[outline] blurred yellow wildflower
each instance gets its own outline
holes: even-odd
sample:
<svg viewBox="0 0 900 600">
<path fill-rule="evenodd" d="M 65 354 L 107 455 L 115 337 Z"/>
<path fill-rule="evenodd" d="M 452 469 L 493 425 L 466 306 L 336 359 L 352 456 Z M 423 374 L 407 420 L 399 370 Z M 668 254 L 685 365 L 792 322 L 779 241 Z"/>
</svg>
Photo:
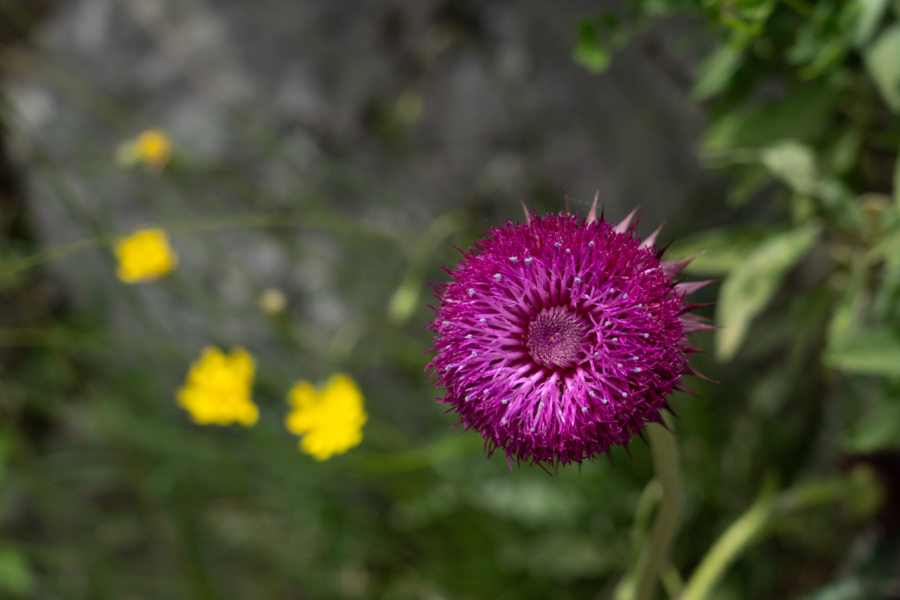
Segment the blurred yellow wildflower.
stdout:
<svg viewBox="0 0 900 600">
<path fill-rule="evenodd" d="M 126 141 L 119 146 L 116 154 L 118 163 L 127 166 L 140 163 L 154 170 L 161 170 L 169 161 L 172 154 L 172 144 L 168 135 L 162 129 L 154 128 L 143 131 L 133 139 Z"/>
<path fill-rule="evenodd" d="M 274 288 L 268 288 L 261 293 L 259 300 L 259 307 L 262 312 L 269 316 L 273 317 L 282 314 L 285 310 L 287 301 L 285 295 L 280 289 Z"/>
<path fill-rule="evenodd" d="M 178 256 L 171 247 L 166 233 L 160 228 L 147 228 L 139 230 L 128 236 L 117 240 L 113 249 L 118 262 L 117 277 L 125 283 L 133 283 L 154 280 L 168 273 L 178 265 Z"/>
<path fill-rule="evenodd" d="M 247 351 L 240 347 L 233 349 L 230 355 L 225 355 L 218 347 L 210 346 L 204 349 L 199 359 L 192 364 L 188 373 L 186 383 L 177 393 L 177 402 L 190 413 L 192 419 L 195 423 L 203 425 L 227 425 L 237 422 L 244 426 L 252 426 L 258 419 L 258 407 L 252 402 L 251 390 L 255 372 L 255 361 Z"/>
<path fill-rule="evenodd" d="M 286 427 L 293 434 L 303 436 L 299 443 L 300 450 L 320 461 L 324 461 L 335 454 L 342 454 L 362 441 L 362 428 L 368 418 L 363 406 L 363 396 L 355 381 L 348 375 L 339 373 L 332 376 L 323 387 L 317 390 L 309 381 L 298 381 L 289 392 L 288 401 L 292 408 L 285 420 Z"/>
</svg>

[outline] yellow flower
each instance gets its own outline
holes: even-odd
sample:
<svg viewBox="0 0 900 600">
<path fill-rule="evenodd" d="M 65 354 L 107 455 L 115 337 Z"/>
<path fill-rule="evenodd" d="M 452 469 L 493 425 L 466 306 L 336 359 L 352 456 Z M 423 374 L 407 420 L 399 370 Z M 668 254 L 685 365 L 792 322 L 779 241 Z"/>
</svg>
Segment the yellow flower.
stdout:
<svg viewBox="0 0 900 600">
<path fill-rule="evenodd" d="M 168 135 L 162 129 L 154 128 L 143 131 L 134 138 L 123 142 L 116 151 L 117 162 L 125 166 L 129 166 L 139 162 L 154 170 L 160 170 L 168 163 L 172 155 L 172 143 Z"/>
<path fill-rule="evenodd" d="M 161 170 L 172 157 L 172 141 L 166 132 L 161 129 L 146 129 L 133 138 L 122 142 L 116 150 L 116 162 L 126 167 L 139 163 L 155 171 Z"/>
<path fill-rule="evenodd" d="M 155 168 L 161 168 L 168 162 L 171 157 L 171 149 L 172 147 L 170 139 L 166 133 L 159 129 L 150 129 L 144 131 L 139 134 L 136 140 L 136 144 L 139 160 L 146 165 Z"/>
<path fill-rule="evenodd" d="M 274 317 L 283 313 L 287 303 L 285 294 L 280 290 L 276 288 L 268 288 L 260 295 L 259 302 L 259 307 L 266 315 Z"/>
<path fill-rule="evenodd" d="M 258 419 L 258 409 L 252 401 L 251 390 L 255 372 L 255 360 L 244 348 L 234 348 L 230 355 L 225 355 L 218 347 L 209 346 L 204 349 L 199 359 L 192 364 L 188 373 L 186 385 L 177 392 L 177 403 L 189 412 L 194 422 L 203 425 L 227 425 L 237 422 L 244 426 L 252 426 Z"/>
<path fill-rule="evenodd" d="M 292 434 L 304 436 L 299 442 L 300 450 L 320 461 L 324 461 L 335 454 L 340 454 L 359 444 L 362 439 L 362 428 L 368 417 L 364 410 L 362 393 L 352 378 L 348 375 L 339 373 L 332 376 L 323 387 L 317 390 L 309 381 L 298 381 L 289 392 L 288 401 L 292 408 L 285 420 L 286 427 Z"/>
<path fill-rule="evenodd" d="M 118 240 L 114 246 L 114 252 L 118 260 L 118 268 L 117 275 L 120 280 L 126 283 L 134 283 L 153 280 L 165 275 L 176 267 L 178 263 L 178 257 L 170 245 L 167 236 L 163 230 L 158 228 L 149 228 L 136 231 L 132 235 Z"/>
</svg>

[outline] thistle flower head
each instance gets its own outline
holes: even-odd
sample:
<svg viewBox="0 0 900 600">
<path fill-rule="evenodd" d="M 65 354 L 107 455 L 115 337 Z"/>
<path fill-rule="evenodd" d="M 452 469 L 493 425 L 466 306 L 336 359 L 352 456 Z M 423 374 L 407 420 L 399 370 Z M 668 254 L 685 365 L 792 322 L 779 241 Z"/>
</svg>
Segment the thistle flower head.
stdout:
<svg viewBox="0 0 900 600">
<path fill-rule="evenodd" d="M 430 328 L 435 332 L 434 355 L 427 367 L 447 392 L 440 401 L 449 405 L 466 429 L 477 429 L 485 439 L 488 453 L 503 447 L 509 461 L 549 464 L 579 463 L 603 453 L 616 444 L 626 444 L 650 421 L 661 421 L 660 412 L 684 375 L 693 372 L 687 364 L 692 351 L 685 338 L 690 331 L 708 327 L 685 313 L 692 308 L 683 297 L 705 283 L 679 284 L 674 278 L 685 264 L 665 263 L 654 247 L 657 232 L 644 240 L 636 237 L 633 214 L 617 226 L 596 217 L 596 202 L 587 219 L 566 213 L 529 219 L 525 224 L 511 223 L 493 229 L 472 247 L 450 273 L 451 281 L 435 287 L 440 304 Z"/>
</svg>

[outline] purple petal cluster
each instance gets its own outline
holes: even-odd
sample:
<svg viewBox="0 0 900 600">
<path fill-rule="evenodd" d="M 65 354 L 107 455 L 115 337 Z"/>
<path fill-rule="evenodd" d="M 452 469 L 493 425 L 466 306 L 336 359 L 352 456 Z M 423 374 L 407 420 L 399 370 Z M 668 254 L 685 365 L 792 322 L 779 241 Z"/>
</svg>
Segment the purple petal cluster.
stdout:
<svg viewBox="0 0 900 600">
<path fill-rule="evenodd" d="M 586 220 L 567 213 L 528 219 L 526 224 L 510 223 L 491 230 L 487 237 L 475 243 L 451 273 L 452 280 L 435 288 L 441 304 L 430 327 L 435 333 L 433 357 L 427 367 L 447 392 L 440 400 L 458 414 L 465 428 L 480 431 L 489 453 L 501 446 L 511 463 L 525 461 L 543 465 L 578 463 L 604 453 L 614 444 L 626 444 L 650 421 L 660 421 L 660 410 L 668 408 L 666 397 L 679 387 L 682 376 L 692 372 L 687 361 L 692 352 L 685 334 L 706 327 L 696 318 L 685 314 L 692 306 L 685 303 L 683 296 L 703 284 L 679 284 L 673 279 L 685 264 L 663 263 L 654 248 L 656 233 L 644 241 L 636 237 L 631 216 L 616 227 L 597 217 L 594 208 Z"/>
</svg>

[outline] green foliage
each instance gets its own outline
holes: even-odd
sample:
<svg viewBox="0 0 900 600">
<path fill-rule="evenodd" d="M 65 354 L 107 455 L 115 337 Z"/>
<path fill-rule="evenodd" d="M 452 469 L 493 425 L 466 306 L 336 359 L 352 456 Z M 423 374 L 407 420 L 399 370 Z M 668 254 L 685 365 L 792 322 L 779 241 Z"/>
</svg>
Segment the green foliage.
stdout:
<svg viewBox="0 0 900 600">
<path fill-rule="evenodd" d="M 697 100 L 705 100 L 721 92 L 729 83 L 743 61 L 743 48 L 732 42 L 721 46 L 711 53 L 701 66 L 692 93 Z"/>
<path fill-rule="evenodd" d="M 896 448 L 900 439 L 900 402 L 895 398 L 880 400 L 865 414 L 850 427 L 846 433 L 844 444 L 848 450 L 856 452 L 873 452 L 887 450 Z"/>
<path fill-rule="evenodd" d="M 577 25 L 576 40 L 571 53 L 574 61 L 592 73 L 597 74 L 604 72 L 611 66 L 612 52 L 622 46 L 624 39 L 618 18 L 612 13 L 608 13 L 598 20 L 581 19 Z"/>
<path fill-rule="evenodd" d="M 865 53 L 865 62 L 869 73 L 876 85 L 884 100 L 894 112 L 900 112 L 900 66 L 896 57 L 900 54 L 900 25 L 895 25 L 884 31 L 867 49 Z"/>
<path fill-rule="evenodd" d="M 686 266 L 686 272 L 695 275 L 724 275 L 740 265 L 746 256 L 760 245 L 772 231 L 768 228 L 757 226 L 735 226 L 726 228 L 708 230 L 674 242 L 670 250 L 673 256 L 680 258 L 695 258 Z"/>
<path fill-rule="evenodd" d="M 900 377 L 900 336 L 888 331 L 880 330 L 878 331 L 862 331 L 844 340 L 834 348 L 830 348 L 824 356 L 825 362 L 835 368 L 855 373 L 896 377 Z"/>
<path fill-rule="evenodd" d="M 895 163 L 892 180 L 893 186 L 893 195 L 896 209 L 896 213 L 900 214 L 900 158 Z"/>
<path fill-rule="evenodd" d="M 859 0 L 858 4 L 860 13 L 857 19 L 857 24 L 854 39 L 854 44 L 858 47 L 865 47 L 872 39 L 889 5 L 889 0 Z"/>
<path fill-rule="evenodd" d="M 717 322 L 722 328 L 717 331 L 716 354 L 719 359 L 728 360 L 735 354 L 747 332 L 752 319 L 768 304 L 787 272 L 810 252 L 820 233 L 820 228 L 815 225 L 802 225 L 792 230 L 768 236 L 752 253 L 744 256 L 743 260 L 730 271 L 722 286 L 718 303 Z"/>
<path fill-rule="evenodd" d="M 21 553 L 11 548 L 0 548 L 0 589 L 6 595 L 13 598 L 26 597 L 30 596 L 36 588 L 35 576 Z"/>
<path fill-rule="evenodd" d="M 809 419 L 827 419 L 834 424 L 840 452 L 896 452 L 900 444 L 896 381 L 900 376 L 900 158 L 900 3 L 888 0 L 701 0 L 669 4 L 632 0 L 626 30 L 645 33 L 659 18 L 685 14 L 703 20 L 717 41 L 700 46 L 703 54 L 691 87 L 691 98 L 703 103 L 708 120 L 697 151 L 706 166 L 724 170 L 732 181 L 724 202 L 740 214 L 740 222 L 694 234 L 672 245 L 677 259 L 700 255 L 686 268 L 689 274 L 723 277 L 717 300 L 716 359 L 731 361 L 738 385 L 722 395 L 745 406 L 752 416 L 730 425 L 757 443 L 802 436 Z M 885 580 L 863 574 L 824 584 L 804 598 L 865 598 L 878 596 Z M 784 469 L 803 469 L 810 461 L 835 459 L 807 456 L 811 449 L 798 447 L 795 455 L 774 461 Z M 727 578 L 720 584 L 720 597 L 746 597 L 747 586 Z"/>
<path fill-rule="evenodd" d="M 898 328 L 898 321 L 880 323 L 870 301 L 895 289 L 897 210 L 874 201 L 872 192 L 886 192 L 900 198 L 900 166 L 886 178 L 870 163 L 875 153 L 889 151 L 896 161 L 900 132 L 889 115 L 900 103 L 900 33 L 900 25 L 884 0 L 806 2 L 730 1 L 709 0 L 698 4 L 724 38 L 700 67 L 693 90 L 694 97 L 708 102 L 712 116 L 700 145 L 700 153 L 710 166 L 730 168 L 736 183 L 730 198 L 735 203 L 770 200 L 789 209 L 786 216 L 805 231 L 813 221 L 827 233 L 817 242 L 826 245 L 818 256 L 831 257 L 833 314 L 829 321 L 827 365 L 883 373 L 890 360 L 872 361 L 842 347 L 861 326 Z M 727 275 L 719 299 L 718 357 L 732 357 L 750 321 L 776 292 L 783 273 L 809 253 L 814 240 L 801 234 L 797 248 L 785 243 L 784 233 L 751 233 L 740 229 L 704 233 L 675 247 L 687 255 L 707 246 L 709 257 L 701 255 L 689 270 Z M 889 356 L 891 336 L 863 337 L 859 349 L 881 344 Z M 773 195 L 768 184 L 773 179 L 784 185 Z M 881 299 L 879 306 L 886 308 L 890 301 Z M 639 13 L 643 2 L 633 2 Z M 885 178 L 893 187 L 883 188 Z"/>
<path fill-rule="evenodd" d="M 754 155 L 746 151 L 767 147 L 786 140 L 794 140 L 808 143 L 818 140 L 827 131 L 830 117 L 838 105 L 842 92 L 839 86 L 832 84 L 817 84 L 798 82 L 790 86 L 778 99 L 759 103 L 749 100 L 735 102 L 734 106 L 714 117 L 708 126 L 700 145 L 701 156 L 717 165 L 739 164 L 751 160 Z"/>
</svg>

